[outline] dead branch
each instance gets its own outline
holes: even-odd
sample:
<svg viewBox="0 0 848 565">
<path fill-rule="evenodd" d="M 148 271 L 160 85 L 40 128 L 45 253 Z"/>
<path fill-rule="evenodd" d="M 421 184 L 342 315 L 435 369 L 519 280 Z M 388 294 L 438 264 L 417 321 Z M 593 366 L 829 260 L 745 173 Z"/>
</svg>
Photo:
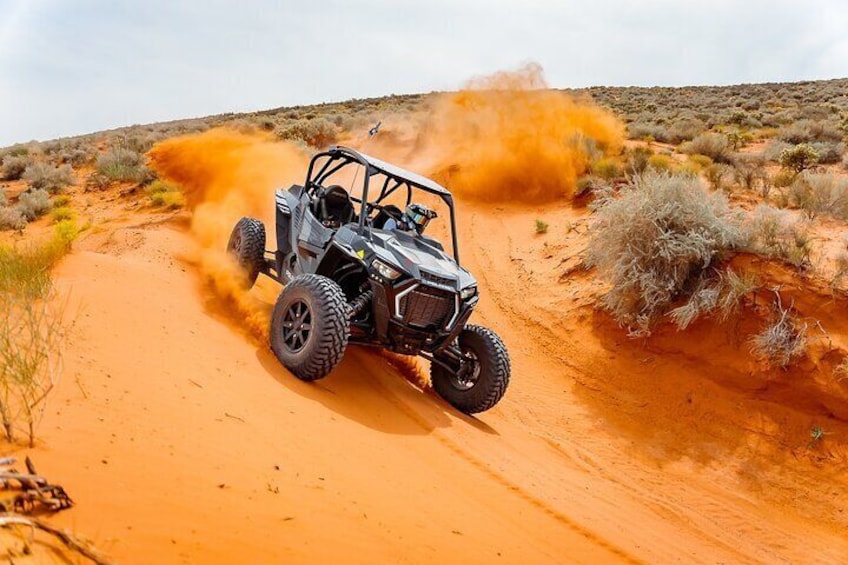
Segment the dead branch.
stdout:
<svg viewBox="0 0 848 565">
<path fill-rule="evenodd" d="M 55 537 L 71 550 L 76 552 L 90 560 L 98 565 L 113 565 L 113 562 L 103 555 L 89 543 L 76 537 L 70 533 L 55 527 L 39 519 L 31 518 L 15 515 L 5 515 L 0 517 L 0 527 L 5 527 L 17 525 L 29 526 L 33 531 L 36 529 L 43 531 Z"/>
</svg>

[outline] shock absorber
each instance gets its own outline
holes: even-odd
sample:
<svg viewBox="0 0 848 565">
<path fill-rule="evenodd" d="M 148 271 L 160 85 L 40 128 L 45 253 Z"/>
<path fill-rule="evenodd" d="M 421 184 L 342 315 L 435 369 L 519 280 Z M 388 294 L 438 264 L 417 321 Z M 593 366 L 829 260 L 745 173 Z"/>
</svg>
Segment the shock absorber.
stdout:
<svg viewBox="0 0 848 565">
<path fill-rule="evenodd" d="M 373 290 L 369 288 L 353 300 L 348 305 L 348 318 L 353 319 L 364 311 L 369 305 L 373 297 Z"/>
</svg>

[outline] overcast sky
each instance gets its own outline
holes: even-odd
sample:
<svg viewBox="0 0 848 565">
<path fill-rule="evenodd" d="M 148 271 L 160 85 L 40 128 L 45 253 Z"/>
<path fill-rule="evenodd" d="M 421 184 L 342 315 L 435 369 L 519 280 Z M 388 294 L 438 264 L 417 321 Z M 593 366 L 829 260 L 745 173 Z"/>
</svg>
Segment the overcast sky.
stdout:
<svg viewBox="0 0 848 565">
<path fill-rule="evenodd" d="M 131 124 L 362 97 L 454 89 L 473 76 L 516 67 L 529 60 L 541 63 L 551 86 L 723 84 L 847 77 L 848 67 L 848 3 L 844 0 L 701 0 L 428 0 L 424 1 L 370 0 L 225 1 L 221 0 L 0 0 L 0 146 L 22 141 L 80 134 Z"/>
</svg>

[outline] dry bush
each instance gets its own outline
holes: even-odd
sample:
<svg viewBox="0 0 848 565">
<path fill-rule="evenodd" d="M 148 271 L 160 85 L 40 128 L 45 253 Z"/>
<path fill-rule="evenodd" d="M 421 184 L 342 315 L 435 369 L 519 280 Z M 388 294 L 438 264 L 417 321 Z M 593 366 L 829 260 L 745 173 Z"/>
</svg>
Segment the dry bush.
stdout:
<svg viewBox="0 0 848 565">
<path fill-rule="evenodd" d="M 21 231 L 27 226 L 27 221 L 17 206 L 2 206 L 0 209 L 0 230 L 10 230 Z"/>
<path fill-rule="evenodd" d="M 328 146 L 336 141 L 338 133 L 336 126 L 324 117 L 310 120 L 301 119 L 293 123 L 280 126 L 275 133 L 279 139 L 295 141 L 301 141 L 314 147 L 321 148 Z"/>
<path fill-rule="evenodd" d="M 625 173 L 628 175 L 637 175 L 642 173 L 648 168 L 648 160 L 654 153 L 652 150 L 646 147 L 633 147 L 635 148 L 625 150 Z"/>
<path fill-rule="evenodd" d="M 754 190 L 759 182 L 763 186 L 768 184 L 768 177 L 765 168 L 765 159 L 760 155 L 751 155 L 741 154 L 733 157 L 733 165 L 735 180 L 743 187 L 747 190 Z M 768 197 L 768 191 L 764 188 L 763 193 L 764 197 Z"/>
<path fill-rule="evenodd" d="M 106 153 L 98 157 L 96 161 L 96 170 L 97 174 L 111 181 L 123 181 L 144 182 L 148 180 L 152 180 L 152 172 L 144 164 L 142 155 L 135 151 L 129 149 L 119 148 L 112 148 Z"/>
<path fill-rule="evenodd" d="M 590 169 L 591 174 L 606 180 L 612 180 L 623 177 L 624 171 L 618 161 L 612 158 L 601 158 L 591 164 Z"/>
<path fill-rule="evenodd" d="M 722 190 L 729 193 L 731 186 L 731 182 L 733 178 L 733 168 L 729 165 L 722 163 L 715 163 L 708 166 L 704 170 L 704 175 L 712 188 L 716 190 Z"/>
<path fill-rule="evenodd" d="M 45 190 L 51 194 L 58 194 L 67 186 L 73 183 L 72 170 L 69 165 L 63 165 L 59 167 L 55 167 L 47 163 L 40 162 L 31 164 L 27 167 L 22 177 L 32 189 L 40 189 Z"/>
<path fill-rule="evenodd" d="M 60 346 L 63 335 L 63 308 L 55 299 L 49 270 L 67 248 L 67 243 L 57 236 L 47 244 L 25 250 L 0 246 L 0 423 L 7 441 L 13 441 L 21 434 L 26 436 L 30 446 L 34 446 L 37 426 L 45 409 L 47 396 L 54 386 L 61 364 Z"/>
<path fill-rule="evenodd" d="M 612 289 L 603 297 L 603 304 L 620 323 L 628 325 L 635 334 L 650 332 L 651 326 L 673 302 L 696 290 L 704 278 L 704 274 L 723 251 L 735 248 L 740 244 L 742 236 L 739 215 L 730 209 L 726 197 L 720 193 L 712 193 L 695 177 L 653 173 L 647 173 L 637 177 L 616 196 L 610 190 L 602 193 L 595 204 L 596 214 L 587 254 L 587 262 L 597 267 L 599 275 L 611 283 Z"/>
<path fill-rule="evenodd" d="M 707 315 L 718 315 L 719 321 L 725 321 L 733 314 L 739 311 L 740 304 L 743 297 L 756 290 L 759 286 L 757 279 L 749 273 L 738 274 L 730 269 L 720 274 L 717 283 L 704 278 L 698 289 L 693 292 L 685 303 L 670 311 L 668 315 L 680 330 L 686 329 L 690 324 L 700 317 Z"/>
<path fill-rule="evenodd" d="M 724 163 L 730 163 L 730 157 L 731 145 L 727 135 L 716 133 L 704 133 L 697 136 L 691 141 L 681 146 L 681 151 L 688 154 L 697 154 L 704 155 L 710 158 L 715 162 Z"/>
<path fill-rule="evenodd" d="M 29 165 L 32 163 L 32 159 L 25 155 L 21 156 L 13 155 L 9 155 L 2 159 L 2 166 L 0 166 L 0 173 L 2 173 L 3 180 L 17 180 L 21 178 Z"/>
<path fill-rule="evenodd" d="M 835 125 L 825 121 L 816 121 L 808 119 L 803 119 L 782 127 L 778 132 L 777 137 L 782 141 L 792 144 L 796 144 L 807 143 L 816 141 L 825 142 L 839 142 L 843 139 L 843 134 Z"/>
<path fill-rule="evenodd" d="M 848 179 L 842 178 L 832 174 L 819 174 L 805 173 L 796 178 L 790 189 L 789 198 L 792 205 L 803 210 L 811 219 L 820 214 L 825 214 L 843 220 L 848 219 Z"/>
<path fill-rule="evenodd" d="M 820 164 L 835 164 L 840 162 L 845 151 L 845 144 L 840 142 L 814 142 L 809 144 L 818 155 L 818 160 L 816 161 Z"/>
<path fill-rule="evenodd" d="M 705 123 L 701 120 L 692 116 L 679 119 L 674 122 L 668 130 L 667 141 L 674 144 L 678 144 L 684 141 L 689 141 L 705 131 L 707 128 Z"/>
<path fill-rule="evenodd" d="M 746 235 L 746 249 L 755 253 L 784 261 L 798 268 L 807 268 L 811 266 L 812 243 L 809 223 L 799 218 L 791 212 L 784 210 L 779 210 L 763 204 L 756 208 L 750 219 Z"/>
<path fill-rule="evenodd" d="M 802 356 L 806 349 L 806 339 L 807 325 L 799 321 L 791 313 L 792 306 L 784 310 L 778 294 L 773 307 L 774 311 L 772 321 L 763 331 L 753 336 L 750 340 L 750 345 L 752 353 L 773 366 L 785 368 L 794 360 Z"/>
<path fill-rule="evenodd" d="M 18 208 L 22 215 L 29 221 L 33 221 L 50 211 L 52 207 L 49 194 L 46 190 L 36 189 L 21 194 L 18 199 Z"/>
</svg>

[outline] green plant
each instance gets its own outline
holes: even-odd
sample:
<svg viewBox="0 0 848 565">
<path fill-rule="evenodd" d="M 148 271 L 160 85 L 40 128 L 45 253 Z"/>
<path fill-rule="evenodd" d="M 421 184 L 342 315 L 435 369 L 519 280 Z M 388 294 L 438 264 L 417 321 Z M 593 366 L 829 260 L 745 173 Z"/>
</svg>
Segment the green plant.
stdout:
<svg viewBox="0 0 848 565">
<path fill-rule="evenodd" d="M 636 178 L 617 195 L 609 191 L 599 194 L 594 207 L 596 212 L 587 253 L 587 263 L 596 267 L 599 275 L 613 286 L 602 299 L 603 304 L 620 323 L 628 325 L 633 334 L 648 333 L 652 325 L 673 302 L 697 289 L 706 272 L 722 252 L 735 248 L 742 243 L 742 232 L 739 214 L 729 207 L 726 197 L 720 193 L 710 193 L 697 178 L 663 173 L 646 173 Z"/>
<path fill-rule="evenodd" d="M 674 161 L 669 155 L 659 154 L 648 156 L 647 163 L 648 168 L 658 172 L 670 172 L 674 167 Z"/>
<path fill-rule="evenodd" d="M 36 427 L 46 406 L 46 402 L 61 365 L 60 345 L 64 332 L 62 305 L 52 297 L 51 268 L 67 249 L 57 237 L 42 246 L 24 249 L 7 246 L 0 247 L 0 421 L 7 441 L 15 441 L 18 432 L 24 432 L 30 446 L 35 446 Z"/>
<path fill-rule="evenodd" d="M 61 207 L 68 206 L 71 202 L 70 196 L 62 194 L 64 195 L 58 195 L 53 198 L 53 207 Z"/>
<path fill-rule="evenodd" d="M 792 171 L 797 174 L 815 165 L 818 161 L 819 155 L 810 145 L 802 143 L 791 148 L 784 149 L 781 153 L 779 159 L 780 165 L 785 169 Z"/>
<path fill-rule="evenodd" d="M 62 221 L 69 220 L 75 218 L 75 214 L 73 210 L 69 207 L 54 207 L 51 212 L 51 217 L 54 223 L 57 223 Z"/>
<path fill-rule="evenodd" d="M 547 233 L 549 226 L 546 222 L 540 219 L 535 219 L 535 230 L 536 234 L 543 234 Z"/>
<path fill-rule="evenodd" d="M 606 180 L 611 180 L 619 178 L 623 176 L 623 170 L 620 164 L 615 159 L 609 158 L 603 158 L 593 162 L 590 168 L 592 174 Z"/>
<path fill-rule="evenodd" d="M 185 202 L 183 195 L 179 192 L 158 192 L 151 195 L 151 201 L 153 205 L 164 207 L 170 209 L 177 209 L 183 207 Z"/>
</svg>

